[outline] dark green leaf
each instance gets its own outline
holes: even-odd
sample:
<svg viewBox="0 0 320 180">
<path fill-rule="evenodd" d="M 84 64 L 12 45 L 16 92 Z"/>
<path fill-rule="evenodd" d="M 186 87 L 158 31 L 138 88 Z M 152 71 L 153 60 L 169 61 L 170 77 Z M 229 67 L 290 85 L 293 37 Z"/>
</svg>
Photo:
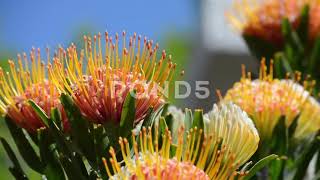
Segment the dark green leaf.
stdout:
<svg viewBox="0 0 320 180">
<path fill-rule="evenodd" d="M 184 125 L 187 132 L 192 126 L 193 122 L 193 117 L 191 109 L 186 108 L 185 110 L 185 114 Z"/>
<path fill-rule="evenodd" d="M 172 129 L 173 123 L 173 119 L 174 121 L 173 116 L 174 115 L 170 114 L 166 116 L 165 117 L 165 121 L 169 130 L 172 131 L 175 129 Z"/>
<path fill-rule="evenodd" d="M 286 126 L 286 117 L 282 115 L 278 121 L 278 122 L 273 131 L 273 138 L 271 138 L 275 141 L 274 144 L 274 150 L 273 152 L 277 153 L 279 155 L 286 155 L 288 151 L 288 142 L 289 144 L 288 137 L 288 129 Z"/>
<path fill-rule="evenodd" d="M 17 127 L 15 123 L 7 116 L 5 119 L 5 121 L 13 139 L 22 157 L 29 166 L 34 170 L 40 173 L 44 170 L 44 167 L 40 160 L 40 159 L 34 150 L 26 136 L 21 128 Z"/>
<path fill-rule="evenodd" d="M 67 142 L 66 138 L 55 123 L 56 122 L 62 120 L 49 120 L 48 118 L 48 124 L 49 128 L 48 128 L 51 134 L 52 134 L 52 138 L 54 139 L 57 144 L 58 148 L 66 155 L 70 157 L 72 153 L 71 143 L 69 142 Z M 57 108 L 51 110 L 51 114 L 53 114 L 58 113 L 54 111 L 58 111 Z M 52 118 L 61 118 L 58 116 L 52 116 Z"/>
<path fill-rule="evenodd" d="M 315 75 L 314 73 L 319 67 L 320 63 L 319 58 L 320 60 L 320 37 L 319 37 L 317 38 L 316 38 L 313 48 L 311 52 L 311 54 L 308 64 L 308 70 L 307 72 L 312 75 L 314 76 Z M 317 75 L 319 76 L 318 73 Z"/>
<path fill-rule="evenodd" d="M 169 103 L 165 103 L 162 108 L 161 116 L 163 117 L 166 116 L 166 115 L 168 111 Z"/>
<path fill-rule="evenodd" d="M 300 157 L 297 159 L 296 164 L 296 169 L 297 169 L 293 179 L 295 180 L 299 180 L 303 179 L 307 171 L 309 165 L 312 159 L 316 153 L 319 148 L 320 144 L 319 136 L 318 138 L 319 132 L 316 137 L 313 140 L 303 151 Z"/>
<path fill-rule="evenodd" d="M 196 109 L 194 112 L 193 122 L 192 124 L 192 128 L 197 127 L 199 129 L 205 130 L 204 129 L 204 123 L 203 114 L 203 110 L 199 109 Z"/>
<path fill-rule="evenodd" d="M 274 59 L 275 57 L 274 64 L 274 69 L 275 75 L 274 73 L 275 77 L 276 77 L 280 79 L 285 78 L 285 74 L 287 73 L 284 72 L 283 55 L 282 53 L 276 53 Z"/>
<path fill-rule="evenodd" d="M 69 95 L 63 94 L 61 96 L 61 101 L 63 105 L 67 115 L 69 121 L 71 126 L 71 132 L 73 139 L 73 141 L 91 163 L 96 161 L 96 156 L 93 150 L 94 148 L 94 141 L 92 137 L 89 132 L 89 121 L 85 119 L 84 118 L 81 114 L 81 113 L 79 109 L 74 103 Z"/>
<path fill-rule="evenodd" d="M 308 4 L 307 4 L 302 8 L 301 12 L 299 20 L 300 20 L 299 25 L 297 29 L 297 34 L 298 32 L 299 37 L 304 44 L 307 44 L 308 39 L 309 37 L 308 38 L 309 21 L 309 10 L 310 8 Z"/>
<path fill-rule="evenodd" d="M 131 134 L 131 130 L 134 128 L 135 112 L 135 102 L 136 90 L 129 92 L 125 100 L 122 108 L 120 124 L 120 135 L 123 137 L 127 137 Z"/>
<path fill-rule="evenodd" d="M 86 179 L 80 172 L 79 174 L 80 170 L 80 169 L 74 166 L 74 163 L 72 163 L 71 159 L 68 158 L 62 154 L 58 157 L 60 157 L 60 161 L 65 170 L 66 176 L 67 174 L 68 179 L 73 180 L 86 180 Z"/>
<path fill-rule="evenodd" d="M 278 156 L 274 154 L 270 155 L 262 159 L 255 164 L 249 171 L 247 175 L 242 179 L 247 180 L 248 180 L 254 176 L 259 171 L 268 165 L 269 163 L 278 158 Z"/>
<path fill-rule="evenodd" d="M 291 138 L 292 138 L 294 134 L 298 124 L 299 115 L 296 117 L 295 117 L 293 121 L 289 127 L 288 132 L 288 137 Z"/>
<path fill-rule="evenodd" d="M 28 100 L 28 102 L 32 107 L 33 109 L 40 118 L 44 124 L 48 127 L 49 127 L 49 119 L 44 110 L 40 107 L 33 101 L 32 100 Z"/>
<path fill-rule="evenodd" d="M 247 45 L 251 52 L 257 59 L 259 62 L 262 58 L 266 58 L 267 62 L 267 65 L 269 65 L 269 60 L 272 59 L 275 53 L 283 47 L 277 47 L 271 43 L 268 42 L 264 40 L 257 38 L 257 37 L 244 34 L 243 33 L 243 37 L 246 42 Z"/>
<path fill-rule="evenodd" d="M 17 159 L 15 154 L 10 146 L 5 139 L 1 137 L 0 140 L 12 163 L 13 163 L 13 167 L 9 168 L 9 169 L 13 176 L 17 179 L 28 179 L 21 167 L 21 166 Z"/>
<path fill-rule="evenodd" d="M 145 117 L 143 122 L 142 127 L 151 127 L 153 124 L 153 119 L 154 121 L 153 116 L 154 111 L 153 107 L 150 107 L 148 110 L 148 111 Z"/>
<path fill-rule="evenodd" d="M 53 146 L 53 142 L 48 132 L 44 129 L 40 129 L 38 130 L 39 142 L 39 148 L 42 162 L 44 162 L 46 166 L 43 173 L 47 178 L 48 180 L 53 179 L 53 180 L 58 179 L 64 180 L 65 178 L 63 170 L 58 160 L 58 157 L 57 152 Z"/>
</svg>

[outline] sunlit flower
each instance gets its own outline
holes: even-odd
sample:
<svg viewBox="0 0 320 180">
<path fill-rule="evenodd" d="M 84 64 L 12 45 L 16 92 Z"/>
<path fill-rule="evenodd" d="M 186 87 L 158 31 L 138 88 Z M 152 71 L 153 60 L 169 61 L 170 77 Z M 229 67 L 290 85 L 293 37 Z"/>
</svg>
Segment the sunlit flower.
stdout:
<svg viewBox="0 0 320 180">
<path fill-rule="evenodd" d="M 24 54 L 22 59 L 18 54 L 18 66 L 17 68 L 13 61 L 9 60 L 10 72 L 4 72 L 0 67 L 0 111 L 2 115 L 7 115 L 19 126 L 31 132 L 35 132 L 37 129 L 45 126 L 41 119 L 37 115 L 27 101 L 32 100 L 46 112 L 49 117 L 50 115 L 51 108 L 58 108 L 61 112 L 63 124 L 65 129 L 69 128 L 65 112 L 59 100 L 60 92 L 52 83 L 46 79 L 46 72 L 44 63 L 40 60 L 40 50 L 36 53 L 34 48 L 30 55 L 31 64 L 29 67 L 26 54 Z"/>
<path fill-rule="evenodd" d="M 162 145 L 159 149 L 158 131 L 156 130 L 153 137 L 150 127 L 147 131 L 145 127 L 140 134 L 139 143 L 133 139 L 133 146 L 135 154 L 133 158 L 130 155 L 130 148 L 127 140 L 120 138 L 119 142 L 124 163 L 122 164 L 117 161 L 114 149 L 110 150 L 111 157 L 110 162 L 112 169 L 107 165 L 107 161 L 103 158 L 110 179 L 205 179 L 232 179 L 237 175 L 244 176 L 247 172 L 237 171 L 240 166 L 244 164 L 257 149 L 259 141 L 259 137 L 257 131 L 248 117 L 240 108 L 231 103 L 217 105 L 207 116 L 207 120 L 208 126 L 204 133 L 202 129 L 193 128 L 186 132 L 183 127 L 178 129 L 178 143 L 176 146 L 172 144 L 171 132 L 167 129 L 162 136 Z M 183 138 L 185 133 L 187 133 L 187 138 Z M 204 137 L 202 142 L 201 137 Z"/>
<path fill-rule="evenodd" d="M 272 61 L 271 63 L 269 72 L 268 74 L 264 59 L 261 64 L 259 79 L 251 80 L 250 73 L 247 77 L 244 69 L 243 71 L 243 75 L 240 82 L 236 82 L 232 88 L 228 90 L 225 99 L 230 100 L 240 106 L 243 110 L 247 112 L 254 122 L 262 138 L 270 138 L 274 128 L 278 122 L 279 118 L 283 116 L 285 117 L 286 126 L 289 127 L 297 116 L 301 113 L 306 103 L 311 96 L 307 89 L 311 89 L 314 85 L 314 81 L 311 82 L 307 81 L 304 82 L 304 87 L 292 80 L 284 80 L 274 79 L 272 76 L 273 72 L 272 67 Z M 297 82 L 301 76 L 297 73 Z M 314 121 L 311 118 L 310 121 Z"/>
<path fill-rule="evenodd" d="M 216 105 L 216 103 L 211 111 L 204 115 L 204 118 L 206 122 L 205 130 L 205 134 L 212 134 L 223 139 L 222 146 L 229 147 L 229 151 L 235 155 L 235 159 L 234 161 L 241 165 L 245 163 L 254 153 L 257 150 L 259 142 L 259 137 L 258 132 L 254 125 L 252 121 L 248 116 L 240 107 L 236 105 L 231 102 L 223 103 Z"/>
<path fill-rule="evenodd" d="M 135 34 L 129 40 L 127 45 L 126 40 L 125 33 L 123 33 L 122 43 L 119 43 L 119 38 L 116 34 L 114 43 L 112 38 L 106 32 L 105 37 L 105 49 L 101 45 L 101 35 L 94 36 L 93 40 L 89 37 L 84 36 L 85 49 L 78 54 L 75 44 L 64 51 L 61 48 L 54 60 L 54 64 L 50 68 L 50 76 L 60 89 L 68 91 L 71 95 L 83 114 L 89 119 L 95 123 L 114 122 L 120 122 L 123 105 L 127 96 L 132 90 L 136 90 L 136 107 L 135 122 L 137 123 L 143 118 L 150 107 L 157 109 L 162 105 L 165 99 L 162 89 L 166 87 L 166 82 L 172 79 L 174 70 L 176 65 L 171 62 L 171 56 L 167 57 L 164 50 L 159 60 L 157 60 L 158 44 L 153 47 L 153 41 L 145 39 L 143 40 Z"/>
<path fill-rule="evenodd" d="M 277 47 L 282 47 L 283 43 L 283 39 L 281 27 L 282 19 L 287 18 L 289 22 L 294 29 L 297 29 L 299 25 L 301 16 L 301 12 L 304 5 L 309 4 L 310 8 L 309 15 L 310 18 L 309 23 L 309 39 L 313 41 L 320 31 L 320 25 L 319 21 L 320 15 L 319 11 L 320 5 L 318 0 L 264 0 L 260 1 L 254 0 L 250 1 L 244 0 L 234 2 L 234 7 L 232 12 L 227 14 L 228 19 L 235 28 L 241 31 L 243 35 L 247 35 L 261 39 L 271 43 Z"/>
</svg>

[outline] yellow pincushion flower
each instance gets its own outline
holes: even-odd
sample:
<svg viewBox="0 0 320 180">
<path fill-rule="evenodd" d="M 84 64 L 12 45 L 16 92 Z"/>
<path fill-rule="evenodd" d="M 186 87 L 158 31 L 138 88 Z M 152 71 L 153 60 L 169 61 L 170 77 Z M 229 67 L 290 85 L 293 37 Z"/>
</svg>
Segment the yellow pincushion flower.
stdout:
<svg viewBox="0 0 320 180">
<path fill-rule="evenodd" d="M 284 41 L 281 30 L 281 24 L 283 19 L 287 18 L 293 29 L 297 29 L 299 25 L 301 12 L 303 7 L 307 4 L 310 6 L 309 17 L 309 38 L 312 42 L 320 32 L 319 13 L 320 4 L 318 0 L 264 0 L 260 1 L 254 0 L 249 1 L 247 0 L 243 0 L 234 2 L 234 7 L 232 12 L 227 14 L 228 19 L 235 28 L 241 31 L 243 35 L 247 35 L 255 37 L 266 41 L 271 43 L 277 47 L 282 47 Z"/>
<path fill-rule="evenodd" d="M 270 74 L 267 73 L 267 70 L 264 59 L 261 63 L 260 74 L 259 79 L 251 80 L 250 75 L 246 76 L 244 72 L 240 81 L 235 83 L 233 87 L 227 91 L 225 98 L 226 100 L 230 100 L 239 105 L 243 110 L 247 112 L 254 122 L 262 138 L 270 138 L 277 123 L 280 117 L 284 116 L 287 128 L 291 125 L 293 121 L 303 110 L 307 101 L 311 98 L 310 93 L 306 90 L 314 86 L 314 82 L 304 82 L 304 87 L 292 80 L 284 80 L 274 79 L 272 76 L 273 72 L 272 67 L 272 61 L 270 67 Z M 310 107 L 317 109 L 317 106 Z M 299 74 L 297 79 L 300 79 Z"/>
<path fill-rule="evenodd" d="M 214 136 L 222 138 L 223 140 L 222 146 L 229 147 L 229 150 L 236 156 L 234 161 L 240 164 L 244 164 L 254 153 L 257 150 L 260 138 L 259 137 L 258 132 L 254 125 L 252 121 L 244 111 L 240 107 L 230 102 L 229 102 L 218 105 L 215 104 L 211 111 L 204 115 L 204 117 L 206 124 L 205 128 L 206 134 L 214 134 Z"/>
<path fill-rule="evenodd" d="M 294 135 L 295 137 L 296 138 L 300 139 L 317 131 L 320 129 L 320 106 L 319 102 L 312 97 L 309 97 L 305 104 L 301 113 L 300 114 L 297 122 L 298 122 L 296 130 Z"/>
<path fill-rule="evenodd" d="M 139 143 L 133 139 L 133 146 L 135 154 L 134 159 L 130 155 L 130 148 L 127 140 L 120 138 L 119 142 L 121 149 L 124 164 L 117 161 L 114 149 L 110 149 L 111 158 L 110 160 L 112 172 L 104 158 L 104 162 L 110 179 L 218 179 L 232 179 L 237 175 L 243 176 L 246 172 L 237 172 L 238 168 L 245 163 L 256 150 L 259 142 L 259 137 L 257 131 L 248 117 L 240 108 L 231 103 L 217 105 L 206 117 L 208 126 L 205 130 L 194 128 L 185 133 L 183 126 L 178 129 L 178 142 L 176 146 L 172 144 L 171 132 L 167 129 L 162 136 L 162 145 L 159 149 L 158 133 L 157 129 L 153 137 L 150 127 L 147 131 L 145 127 L 140 134 L 139 139 Z M 202 144 L 200 140 L 204 134 L 204 138 Z M 187 132 L 187 138 L 183 137 Z"/>
<path fill-rule="evenodd" d="M 40 57 L 40 48 L 36 53 L 34 48 L 30 54 L 30 60 L 25 53 L 22 58 L 19 54 L 18 57 L 18 68 L 12 60 L 9 60 L 10 72 L 4 72 L 0 67 L 0 111 L 1 115 L 7 115 L 19 126 L 31 132 L 35 132 L 36 130 L 45 126 L 36 113 L 28 103 L 29 99 L 34 101 L 38 105 L 50 116 L 51 108 L 58 108 L 61 112 L 64 128 L 68 130 L 69 126 L 65 113 L 59 99 L 60 95 L 60 91 L 46 78 L 46 68 Z M 31 61 L 31 66 L 27 64 Z"/>
<path fill-rule="evenodd" d="M 134 34 L 129 40 L 127 45 L 125 34 L 123 32 L 122 45 L 119 41 L 119 36 L 115 35 L 115 42 L 106 32 L 105 37 L 105 49 L 101 45 L 101 35 L 95 36 L 93 40 L 89 37 L 84 36 L 85 44 L 85 48 L 79 55 L 74 44 L 65 51 L 61 49 L 52 66 L 49 67 L 50 76 L 59 88 L 59 89 L 68 91 L 71 95 L 83 114 L 92 121 L 96 123 L 113 122 L 119 123 L 121 118 L 121 114 L 124 101 L 127 96 L 132 90 L 136 90 L 136 107 L 135 124 L 143 118 L 150 107 L 154 107 L 156 109 L 162 105 L 165 99 L 161 91 L 165 86 L 166 82 L 171 80 L 176 65 L 171 62 L 171 56 L 167 57 L 164 50 L 159 60 L 157 60 L 158 43 L 155 47 L 152 40 L 142 39 Z"/>
</svg>

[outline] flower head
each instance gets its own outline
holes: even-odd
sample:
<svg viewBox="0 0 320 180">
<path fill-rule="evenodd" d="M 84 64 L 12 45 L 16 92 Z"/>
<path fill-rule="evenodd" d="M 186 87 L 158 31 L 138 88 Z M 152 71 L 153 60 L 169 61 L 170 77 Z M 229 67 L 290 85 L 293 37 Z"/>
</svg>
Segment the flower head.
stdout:
<svg viewBox="0 0 320 180">
<path fill-rule="evenodd" d="M 18 54 L 18 68 L 12 60 L 9 60 L 10 72 L 4 72 L 0 67 L 0 92 L 1 96 L 0 101 L 0 113 L 3 115 L 7 115 L 19 126 L 31 132 L 33 132 L 45 126 L 40 118 L 28 103 L 28 100 L 33 100 L 38 105 L 50 116 L 51 108 L 58 108 L 61 112 L 63 124 L 65 129 L 69 128 L 65 112 L 59 100 L 60 92 L 51 82 L 46 79 L 46 68 L 40 57 L 40 49 L 36 52 L 34 48 L 30 54 L 31 66 L 28 65 L 29 61 L 25 53 L 22 58 Z"/>
<path fill-rule="evenodd" d="M 312 97 L 309 97 L 306 102 L 299 116 L 297 123 L 298 123 L 296 129 L 294 136 L 298 139 L 301 139 L 319 130 L 320 128 L 320 115 L 319 117 L 320 111 L 320 105 L 318 101 Z"/>
<path fill-rule="evenodd" d="M 208 126 L 204 133 L 202 129 L 193 128 L 186 132 L 182 126 L 178 130 L 178 145 L 173 145 L 170 131 L 166 130 L 162 137 L 162 146 L 159 148 L 158 133 L 156 129 L 154 137 L 150 127 L 147 131 L 145 127 L 140 134 L 139 143 L 135 141 L 133 136 L 133 146 L 135 154 L 134 159 L 130 155 L 130 150 L 128 140 L 120 138 L 119 141 L 124 162 L 123 166 L 118 162 L 113 149 L 110 150 L 111 157 L 110 161 L 113 173 L 113 175 L 105 159 L 104 160 L 110 179 L 209 179 L 226 179 L 231 178 L 237 175 L 245 175 L 245 172 L 236 172 L 240 166 L 244 164 L 257 149 L 259 141 L 259 136 L 251 121 L 246 114 L 238 107 L 232 103 L 216 105 L 213 111 L 208 114 L 207 118 Z M 185 133 L 187 133 L 187 138 L 183 138 Z"/>
<path fill-rule="evenodd" d="M 310 9 L 309 16 L 310 17 L 309 22 L 309 36 L 310 40 L 314 41 L 319 35 L 320 31 L 320 1 L 318 0 L 309 0 L 310 5 Z"/>
<path fill-rule="evenodd" d="M 232 25 L 241 31 L 243 35 L 247 35 L 261 39 L 273 44 L 277 47 L 282 47 L 284 39 L 282 35 L 281 24 L 283 19 L 287 18 L 293 29 L 297 29 L 300 23 L 301 13 L 303 8 L 307 3 L 310 7 L 309 16 L 309 39 L 314 40 L 320 31 L 319 15 L 319 11 L 320 6 L 319 1 L 315 0 L 264 0 L 257 2 L 256 0 L 250 1 L 243 0 L 242 3 L 237 2 L 235 3 L 234 12 L 227 14 L 227 16 Z"/>
<path fill-rule="evenodd" d="M 306 89 L 314 87 L 314 81 L 311 82 L 305 81 L 303 86 L 297 83 L 293 80 L 284 80 L 274 79 L 272 76 L 273 72 L 272 67 L 272 61 L 270 67 L 270 73 L 268 74 L 264 59 L 261 64 L 259 79 L 251 80 L 250 73 L 247 77 L 244 71 L 240 82 L 236 82 L 232 88 L 228 90 L 225 99 L 230 100 L 239 105 L 243 110 L 247 112 L 254 122 L 262 138 L 270 138 L 274 128 L 278 122 L 279 118 L 283 116 L 285 117 L 286 126 L 289 127 L 297 116 L 302 112 L 306 102 L 310 98 L 310 94 Z M 300 76 L 298 73 L 296 80 L 300 80 Z"/>
<path fill-rule="evenodd" d="M 90 37 L 84 36 L 85 49 L 78 54 L 75 44 L 70 46 L 65 52 L 62 48 L 55 58 L 53 66 L 50 67 L 50 75 L 57 85 L 62 90 L 67 90 L 71 95 L 83 114 L 92 121 L 96 123 L 103 123 L 107 121 L 120 122 L 122 109 L 125 99 L 132 90 L 136 90 L 136 106 L 135 123 L 139 122 L 145 115 L 148 109 L 152 107 L 156 109 L 162 105 L 165 99 L 161 90 L 172 77 L 176 65 L 171 62 L 171 56 L 167 57 L 164 50 L 159 60 L 157 60 L 158 43 L 154 46 L 152 41 L 146 39 L 142 40 L 140 36 L 133 35 L 126 44 L 126 35 L 124 31 L 121 45 L 119 42 L 119 37 L 117 33 L 114 41 L 106 32 L 105 37 L 105 49 L 103 54 L 101 43 L 101 35 L 94 36 L 93 41 Z"/>
</svg>

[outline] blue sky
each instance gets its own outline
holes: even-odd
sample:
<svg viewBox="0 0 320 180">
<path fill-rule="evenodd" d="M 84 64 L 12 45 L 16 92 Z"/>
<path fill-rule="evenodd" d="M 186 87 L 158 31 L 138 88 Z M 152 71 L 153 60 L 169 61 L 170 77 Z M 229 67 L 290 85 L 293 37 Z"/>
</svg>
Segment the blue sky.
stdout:
<svg viewBox="0 0 320 180">
<path fill-rule="evenodd" d="M 112 0 L 63 0 L 54 0 L 50 1 L 42 0 L 15 1 L 5 0 L 1 0 L 0 5 L 0 51 L 4 49 L 12 49 L 15 51 L 29 51 L 32 46 L 43 48 L 48 45 L 52 47 L 58 44 L 65 44 L 71 41 L 78 33 L 82 33 L 84 27 L 89 27 L 90 31 L 97 32 L 103 32 L 106 30 L 113 34 L 125 30 L 130 34 L 134 32 L 145 35 L 156 41 L 160 40 L 161 36 L 166 32 L 171 32 L 188 31 L 193 29 L 196 19 L 195 14 L 196 6 L 195 8 L 196 0 Z"/>
</svg>

